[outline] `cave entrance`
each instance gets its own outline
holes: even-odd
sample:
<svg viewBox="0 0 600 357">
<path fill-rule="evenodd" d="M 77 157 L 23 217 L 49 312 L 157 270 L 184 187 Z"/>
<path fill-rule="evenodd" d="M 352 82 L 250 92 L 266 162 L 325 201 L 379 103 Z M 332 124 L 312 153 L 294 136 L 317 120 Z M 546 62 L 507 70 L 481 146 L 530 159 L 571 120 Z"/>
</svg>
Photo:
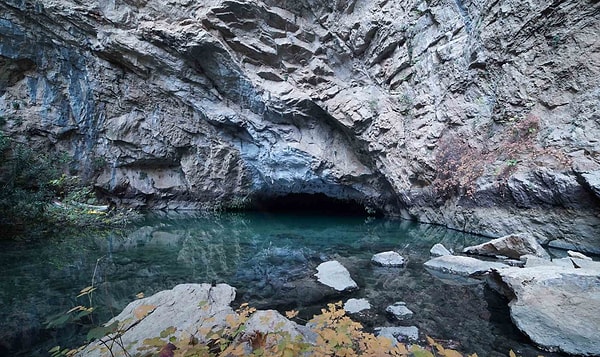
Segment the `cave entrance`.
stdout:
<svg viewBox="0 0 600 357">
<path fill-rule="evenodd" d="M 380 212 L 374 210 L 367 212 L 365 205 L 354 200 L 333 198 L 321 193 L 310 194 L 306 193 L 292 193 L 281 196 L 258 197 L 253 200 L 253 205 L 249 208 L 252 210 L 266 212 L 279 212 L 299 214 L 322 214 L 344 216 L 363 216 L 373 215 L 381 216 Z"/>
</svg>

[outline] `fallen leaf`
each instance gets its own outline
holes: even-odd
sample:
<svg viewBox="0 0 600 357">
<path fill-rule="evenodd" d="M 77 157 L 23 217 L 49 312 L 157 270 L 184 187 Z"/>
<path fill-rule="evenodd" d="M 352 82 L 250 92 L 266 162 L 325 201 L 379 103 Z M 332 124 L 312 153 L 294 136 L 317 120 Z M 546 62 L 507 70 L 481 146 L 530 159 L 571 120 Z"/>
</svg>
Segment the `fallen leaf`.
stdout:
<svg viewBox="0 0 600 357">
<path fill-rule="evenodd" d="M 144 318 L 149 314 L 153 312 L 156 308 L 156 306 L 154 305 L 141 305 L 134 309 L 134 315 L 136 319 L 140 320 Z"/>
</svg>

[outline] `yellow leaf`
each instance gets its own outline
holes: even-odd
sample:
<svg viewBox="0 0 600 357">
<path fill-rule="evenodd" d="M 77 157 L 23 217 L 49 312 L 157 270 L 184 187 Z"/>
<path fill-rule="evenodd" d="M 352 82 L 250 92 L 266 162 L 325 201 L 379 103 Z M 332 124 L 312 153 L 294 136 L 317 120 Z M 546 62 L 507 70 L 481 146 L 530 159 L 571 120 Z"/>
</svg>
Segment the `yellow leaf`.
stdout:
<svg viewBox="0 0 600 357">
<path fill-rule="evenodd" d="M 134 309 L 134 315 L 136 319 L 140 320 L 144 318 L 149 314 L 153 312 L 156 308 L 156 306 L 154 305 L 141 305 Z"/>
<path fill-rule="evenodd" d="M 513 351 L 512 348 L 509 352 L 509 356 L 512 357 L 516 357 L 516 355 Z"/>
<path fill-rule="evenodd" d="M 463 357 L 462 354 L 454 350 L 449 349 L 445 349 L 443 352 L 443 356 L 448 357 Z"/>
<path fill-rule="evenodd" d="M 285 313 L 287 318 L 290 319 L 295 318 L 298 314 L 299 312 L 295 310 L 289 310 L 291 311 L 286 311 Z"/>
<path fill-rule="evenodd" d="M 96 290 L 96 288 L 92 286 L 89 286 L 81 290 L 77 297 L 80 297 L 84 295 L 88 295 L 89 294 L 95 290 Z"/>
<path fill-rule="evenodd" d="M 75 311 L 80 311 L 85 310 L 87 309 L 83 306 L 79 305 L 79 306 L 74 307 L 68 311 L 67 310 L 67 314 Z"/>
<path fill-rule="evenodd" d="M 144 298 L 144 294 L 145 293 L 141 292 L 137 294 L 134 296 L 138 299 L 140 299 Z"/>
</svg>

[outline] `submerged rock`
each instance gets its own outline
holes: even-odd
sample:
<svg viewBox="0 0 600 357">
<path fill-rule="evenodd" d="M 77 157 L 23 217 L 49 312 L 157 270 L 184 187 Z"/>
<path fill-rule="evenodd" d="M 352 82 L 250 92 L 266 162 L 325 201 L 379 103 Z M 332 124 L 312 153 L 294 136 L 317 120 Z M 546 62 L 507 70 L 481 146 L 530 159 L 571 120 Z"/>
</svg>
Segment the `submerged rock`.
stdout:
<svg viewBox="0 0 600 357">
<path fill-rule="evenodd" d="M 319 282 L 338 291 L 348 291 L 358 289 L 358 285 L 356 283 L 351 277 L 349 272 L 342 264 L 334 260 L 322 263 L 317 268 L 317 272 L 315 275 Z"/>
<path fill-rule="evenodd" d="M 518 234 L 513 234 L 498 238 L 479 245 L 467 247 L 463 249 L 463 253 L 493 256 L 504 256 L 512 258 L 519 259 L 521 255 L 531 254 L 542 258 L 549 259 L 549 255 L 545 250 L 532 235 L 525 233 L 520 233 Z"/>
<path fill-rule="evenodd" d="M 443 256 L 434 258 L 424 263 L 426 268 L 443 272 L 466 276 L 476 275 L 488 273 L 491 269 L 500 269 L 508 267 L 506 264 L 495 262 L 484 261 L 469 257 L 459 256 Z"/>
<path fill-rule="evenodd" d="M 404 259 L 401 255 L 396 252 L 392 251 L 384 252 L 375 254 L 372 258 L 371 261 L 373 264 L 386 267 L 400 267 L 404 265 Z"/>
<path fill-rule="evenodd" d="M 499 277 L 512 292 L 514 297 L 509 304 L 511 317 L 515 325 L 535 343 L 545 349 L 552 351 L 560 351 L 574 355 L 595 356 L 600 355 L 600 334 L 598 329 L 600 325 L 600 269 L 579 269 L 556 266 L 537 266 L 529 268 L 508 268 L 497 271 L 494 275 Z"/>
</svg>

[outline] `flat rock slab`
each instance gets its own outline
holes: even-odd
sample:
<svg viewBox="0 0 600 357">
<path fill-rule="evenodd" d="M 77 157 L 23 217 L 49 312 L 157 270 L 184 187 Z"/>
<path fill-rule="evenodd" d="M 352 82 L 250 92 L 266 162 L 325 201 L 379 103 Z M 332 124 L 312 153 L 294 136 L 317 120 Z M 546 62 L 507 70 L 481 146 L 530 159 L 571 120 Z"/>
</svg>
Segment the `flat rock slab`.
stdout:
<svg viewBox="0 0 600 357">
<path fill-rule="evenodd" d="M 513 268 L 503 269 L 497 272 L 500 278 L 513 292 L 515 297 L 509 304 L 511 317 L 516 326 L 523 332 L 530 337 L 533 342 L 546 349 L 553 351 L 561 351 L 569 354 L 591 356 L 600 356 L 600 269 L 579 269 L 557 266 L 537 266 L 529 268 Z"/>
<path fill-rule="evenodd" d="M 523 233 L 519 234 L 514 234 L 495 239 L 485 243 L 478 245 L 467 247 L 463 249 L 463 253 L 483 255 L 494 256 L 504 256 L 516 259 L 519 259 L 521 255 L 531 254 L 546 259 L 550 259 L 549 255 L 531 234 Z"/>
<path fill-rule="evenodd" d="M 371 305 L 368 300 L 363 298 L 359 299 L 351 298 L 344 303 L 344 310 L 348 313 L 352 314 L 371 309 Z"/>
<path fill-rule="evenodd" d="M 349 272 L 342 264 L 334 260 L 322 263 L 317 268 L 317 272 L 315 275 L 319 282 L 338 291 L 346 291 L 358 289 L 358 285 L 351 277 Z"/>
<path fill-rule="evenodd" d="M 508 267 L 506 264 L 495 262 L 484 261 L 469 257 L 459 256 L 440 256 L 432 259 L 424 263 L 424 266 L 429 269 L 463 276 L 469 276 L 477 274 L 483 274 L 488 272 L 492 269 L 500 269 Z"/>
<path fill-rule="evenodd" d="M 371 262 L 376 265 L 387 267 L 400 267 L 404 265 L 404 259 L 401 255 L 396 252 L 392 251 L 389 251 L 376 254 L 372 257 Z"/>
</svg>

